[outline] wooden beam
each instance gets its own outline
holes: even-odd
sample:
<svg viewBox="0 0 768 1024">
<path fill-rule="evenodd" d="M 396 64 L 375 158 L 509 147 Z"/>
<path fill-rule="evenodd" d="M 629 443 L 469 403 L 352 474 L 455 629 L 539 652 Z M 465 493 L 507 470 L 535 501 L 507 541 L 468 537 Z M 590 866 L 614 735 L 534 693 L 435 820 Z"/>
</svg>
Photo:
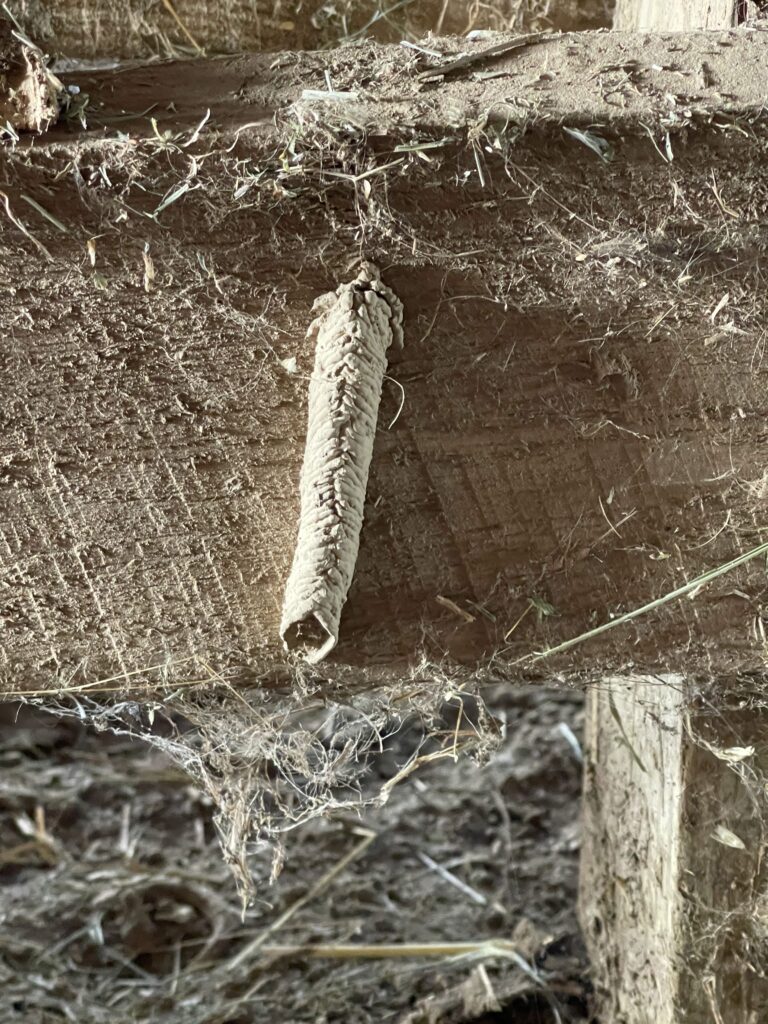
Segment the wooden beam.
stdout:
<svg viewBox="0 0 768 1024">
<path fill-rule="evenodd" d="M 371 23 L 371 5 L 361 2 L 317 7 L 300 0 L 283 0 L 267 3 L 262 0 L 142 0 L 45 0 L 17 0 L 9 4 L 25 32 L 49 53 L 82 59 L 173 57 L 204 51 L 208 55 L 254 51 L 323 49 L 349 41 L 357 43 L 364 37 L 395 42 L 402 38 L 417 39 L 427 34 L 464 35 L 468 26 L 466 0 L 423 0 L 419 3 L 407 3 Z M 609 23 L 603 0 L 559 0 L 549 5 L 547 24 L 568 31 L 600 27 Z M 536 18 L 536 4 L 518 4 L 514 13 L 508 0 L 492 0 L 483 7 L 482 27 L 488 29 L 508 28 L 526 32 Z"/>
<path fill-rule="evenodd" d="M 638 31 L 645 32 L 717 30 L 729 29 L 737 24 L 737 15 L 740 5 L 738 0 L 653 0 L 617 0 L 614 15 L 614 29 L 631 32 Z"/>
<path fill-rule="evenodd" d="M 588 697 L 581 893 L 581 917 L 596 980 L 599 1019 L 616 1024 L 757 1024 L 768 1004 L 768 863 L 765 857 L 768 814 L 768 749 L 765 740 L 768 718 L 761 689 L 743 683 L 706 691 L 679 676 L 606 678 Z"/>
<path fill-rule="evenodd" d="M 335 651 L 310 677 L 351 687 L 412 677 L 568 678 L 659 666 L 708 674 L 762 670 L 764 653 L 749 624 L 764 581 L 757 561 L 686 597 L 543 661 L 536 654 L 613 621 L 764 541 L 759 514 L 764 475 L 765 302 L 760 266 L 768 241 L 762 213 L 766 132 L 759 74 L 768 57 L 768 38 L 748 33 L 714 53 L 709 35 L 690 36 L 683 61 L 674 39 L 600 34 L 547 39 L 430 82 L 418 76 L 429 61 L 397 47 L 161 64 L 68 77 L 72 101 L 61 126 L 6 153 L 0 179 L 9 218 L 0 237 L 2 368 L 0 409 L 0 683 L 6 690 L 214 678 L 289 683 L 301 671 L 279 642 L 280 610 L 294 545 L 313 343 L 304 339 L 316 297 L 346 281 L 361 255 L 373 260 L 404 306 L 405 347 L 392 355 L 375 444 L 358 560 Z M 324 99 L 327 76 L 347 100 Z"/>
</svg>

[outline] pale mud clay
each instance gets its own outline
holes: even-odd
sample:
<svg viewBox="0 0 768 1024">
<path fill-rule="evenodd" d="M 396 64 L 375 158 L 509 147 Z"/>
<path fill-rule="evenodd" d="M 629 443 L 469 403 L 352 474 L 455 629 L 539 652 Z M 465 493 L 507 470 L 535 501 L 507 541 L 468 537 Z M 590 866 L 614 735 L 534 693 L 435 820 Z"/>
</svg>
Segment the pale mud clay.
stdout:
<svg viewBox="0 0 768 1024">
<path fill-rule="evenodd" d="M 389 346 L 394 342 L 402 347 L 402 307 L 395 294 L 380 281 L 377 268 L 367 263 L 355 281 L 321 297 L 314 305 L 320 312 L 307 333 L 316 339 L 315 361 L 308 396 L 307 438 L 300 482 L 301 502 L 298 537 L 291 573 L 287 582 L 280 633 L 288 650 L 302 650 L 309 664 L 321 661 L 337 643 L 341 612 L 353 577 L 363 521 L 366 490 Z"/>
</svg>

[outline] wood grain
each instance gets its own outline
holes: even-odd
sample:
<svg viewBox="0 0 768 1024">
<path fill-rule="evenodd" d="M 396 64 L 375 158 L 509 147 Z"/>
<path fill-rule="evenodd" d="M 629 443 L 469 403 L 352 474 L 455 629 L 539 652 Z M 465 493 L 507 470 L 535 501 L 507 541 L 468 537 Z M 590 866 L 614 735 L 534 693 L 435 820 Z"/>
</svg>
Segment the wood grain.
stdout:
<svg viewBox="0 0 768 1024">
<path fill-rule="evenodd" d="M 765 823 L 768 813 L 765 780 L 768 763 L 765 746 L 766 710 L 753 699 L 729 700 L 726 689 L 708 695 L 682 677 L 608 678 L 589 692 L 588 703 L 581 893 L 581 919 L 597 981 L 600 1018 L 619 1024 L 654 1024 L 658 1022 L 753 1024 L 760 1019 L 768 997 L 765 915 L 768 880 L 764 859 Z"/>
<path fill-rule="evenodd" d="M 762 78 L 767 40 L 746 35 L 713 56 L 710 35 L 690 36 L 683 76 L 673 40 L 589 34 L 557 39 L 497 61 L 492 79 L 465 76 L 437 85 L 417 81 L 423 64 L 397 46 L 153 65 L 68 77 L 87 99 L 85 132 L 77 116 L 6 154 L 0 185 L 28 236 L 10 222 L 0 238 L 3 283 L 0 418 L 0 679 L 5 689 L 103 687 L 216 678 L 289 686 L 298 669 L 279 644 L 280 609 L 296 532 L 312 346 L 304 338 L 314 299 L 345 279 L 363 250 L 404 303 L 405 348 L 391 357 L 374 448 L 359 558 L 335 649 L 314 681 L 358 687 L 407 678 L 581 679 L 608 671 L 674 669 L 714 675 L 763 669 L 763 647 L 750 626 L 763 584 L 762 566 L 752 562 L 695 595 L 549 661 L 538 654 L 698 576 L 764 540 L 760 509 L 764 476 L 765 296 L 760 269 L 766 244 Z M 302 99 L 303 89 L 323 89 L 328 70 L 337 89 L 360 89 L 360 100 L 343 106 Z M 562 130 L 563 123 L 609 142 L 612 161 Z M 705 59 L 721 84 L 714 87 L 697 73 Z"/>
<path fill-rule="evenodd" d="M 738 6 L 738 0 L 657 0 L 617 0 L 614 15 L 614 29 L 629 32 L 638 31 L 645 32 L 717 30 L 728 29 L 735 25 Z"/>
</svg>

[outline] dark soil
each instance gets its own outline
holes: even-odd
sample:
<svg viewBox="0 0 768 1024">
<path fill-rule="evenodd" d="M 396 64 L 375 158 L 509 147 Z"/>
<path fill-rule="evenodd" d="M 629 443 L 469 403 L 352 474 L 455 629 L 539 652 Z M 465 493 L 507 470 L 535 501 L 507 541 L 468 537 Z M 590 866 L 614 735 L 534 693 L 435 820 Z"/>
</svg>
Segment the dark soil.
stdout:
<svg viewBox="0 0 768 1024">
<path fill-rule="evenodd" d="M 388 804 L 357 819 L 343 816 L 309 824 L 288 836 L 285 867 L 272 886 L 268 852 L 254 851 L 250 862 L 258 882 L 257 898 L 242 920 L 234 879 L 223 862 L 206 801 L 167 760 L 147 748 L 26 707 L 4 705 L 0 730 L 0 1018 L 9 1024 L 108 1024 L 269 1024 L 273 1022 L 443 1024 L 510 1021 L 555 1022 L 554 1006 L 564 1022 L 585 1019 L 589 996 L 575 914 L 580 766 L 566 728 L 581 732 L 581 699 L 575 694 L 530 691 L 496 694 L 490 705 L 508 732 L 498 754 L 484 769 L 446 760 L 424 766 L 393 790 Z M 361 828 L 376 832 L 372 844 L 267 939 L 274 946 L 406 944 L 512 940 L 521 958 L 516 961 L 488 951 L 469 956 L 312 959 L 304 952 L 255 951 L 238 963 L 237 956 L 361 842 Z M 367 786 L 378 786 L 393 775 L 416 736 L 407 730 L 388 741 Z M 445 880 L 424 858 L 449 870 L 465 890 Z"/>
</svg>

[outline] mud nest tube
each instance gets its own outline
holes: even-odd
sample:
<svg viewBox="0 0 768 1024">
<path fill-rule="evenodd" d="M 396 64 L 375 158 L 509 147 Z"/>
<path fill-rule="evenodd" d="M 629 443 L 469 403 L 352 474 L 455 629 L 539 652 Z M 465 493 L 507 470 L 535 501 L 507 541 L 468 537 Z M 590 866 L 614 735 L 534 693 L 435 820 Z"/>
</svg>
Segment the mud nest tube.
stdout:
<svg viewBox="0 0 768 1024">
<path fill-rule="evenodd" d="M 311 665 L 322 660 L 337 644 L 341 614 L 354 574 L 364 513 L 364 504 L 388 349 L 393 342 L 402 346 L 402 305 L 395 295 L 381 280 L 377 267 L 365 262 L 356 279 L 319 298 L 312 309 L 318 313 L 307 334 L 316 339 L 315 363 L 309 389 L 306 445 L 300 480 L 300 518 L 294 558 L 285 592 L 280 634 L 287 650 L 301 654 Z"/>
</svg>

